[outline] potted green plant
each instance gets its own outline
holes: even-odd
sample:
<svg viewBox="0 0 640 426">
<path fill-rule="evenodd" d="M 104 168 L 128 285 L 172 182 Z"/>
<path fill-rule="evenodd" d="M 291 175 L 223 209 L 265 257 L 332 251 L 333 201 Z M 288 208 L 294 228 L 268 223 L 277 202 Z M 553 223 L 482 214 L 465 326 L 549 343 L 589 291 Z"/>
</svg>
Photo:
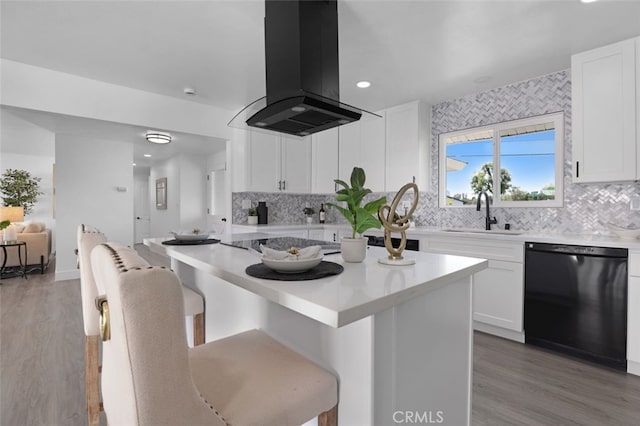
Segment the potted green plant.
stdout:
<svg viewBox="0 0 640 426">
<path fill-rule="evenodd" d="M 306 219 L 307 223 L 311 224 L 313 221 L 313 215 L 315 214 L 315 210 L 311 207 L 305 207 L 303 210 L 304 214 L 306 215 Z"/>
<path fill-rule="evenodd" d="M 31 213 L 39 195 L 44 194 L 39 191 L 39 184 L 41 178 L 31 176 L 30 172 L 23 170 L 7 169 L 0 178 L 0 195 L 3 199 L 4 206 L 22 206 L 24 210 L 24 215 Z"/>
<path fill-rule="evenodd" d="M 248 224 L 251 225 L 256 225 L 258 222 L 258 217 L 257 210 L 254 208 L 250 208 L 248 211 Z"/>
<path fill-rule="evenodd" d="M 338 178 L 334 181 L 343 188 L 336 192 L 336 200 L 339 202 L 346 202 L 346 208 L 332 203 L 326 203 L 331 207 L 335 208 L 345 217 L 352 227 L 352 233 L 351 237 L 343 237 L 341 241 L 341 251 L 343 259 L 347 262 L 362 262 L 366 256 L 367 239 L 361 236 L 365 231 L 372 228 L 381 229 L 381 224 L 377 215 L 380 207 L 386 203 L 386 197 L 382 197 L 367 203 L 363 206 L 361 205 L 365 196 L 373 191 L 364 187 L 366 179 L 366 175 L 363 169 L 358 167 L 354 167 L 350 177 L 350 185 Z"/>
</svg>

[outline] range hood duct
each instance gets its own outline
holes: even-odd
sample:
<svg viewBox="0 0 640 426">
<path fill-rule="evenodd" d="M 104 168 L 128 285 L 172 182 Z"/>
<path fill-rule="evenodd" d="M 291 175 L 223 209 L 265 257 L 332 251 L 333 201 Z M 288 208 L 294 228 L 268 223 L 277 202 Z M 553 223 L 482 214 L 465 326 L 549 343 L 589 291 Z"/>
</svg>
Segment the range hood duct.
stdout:
<svg viewBox="0 0 640 426">
<path fill-rule="evenodd" d="M 266 95 L 243 110 L 229 124 L 233 126 L 239 120 L 244 121 L 248 126 L 302 137 L 331 128 L 359 120 L 364 112 L 359 109 L 339 102 L 338 25 L 337 0 L 265 0 L 265 39 Z"/>
</svg>

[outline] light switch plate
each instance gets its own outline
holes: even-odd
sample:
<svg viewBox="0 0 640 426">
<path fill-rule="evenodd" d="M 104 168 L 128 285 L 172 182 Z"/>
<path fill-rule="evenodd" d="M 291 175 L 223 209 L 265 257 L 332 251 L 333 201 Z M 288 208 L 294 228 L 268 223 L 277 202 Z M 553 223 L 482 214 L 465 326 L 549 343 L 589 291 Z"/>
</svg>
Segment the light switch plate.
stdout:
<svg viewBox="0 0 640 426">
<path fill-rule="evenodd" d="M 247 209 L 251 208 L 251 200 L 247 199 L 243 199 L 242 202 L 242 209 Z"/>
<path fill-rule="evenodd" d="M 640 210 L 640 196 L 634 196 L 630 198 L 630 210 L 635 211 Z"/>
</svg>

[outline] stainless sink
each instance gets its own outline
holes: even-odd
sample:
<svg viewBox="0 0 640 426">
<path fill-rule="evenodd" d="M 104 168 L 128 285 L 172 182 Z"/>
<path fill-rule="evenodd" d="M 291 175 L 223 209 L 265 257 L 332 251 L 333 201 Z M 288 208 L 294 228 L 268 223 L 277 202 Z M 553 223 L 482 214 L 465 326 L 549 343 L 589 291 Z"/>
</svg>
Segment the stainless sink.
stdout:
<svg viewBox="0 0 640 426">
<path fill-rule="evenodd" d="M 524 232 L 518 231 L 498 229 L 486 230 L 475 228 L 446 228 L 441 230 L 447 232 L 470 233 L 491 234 L 514 235 L 520 235 Z"/>
</svg>

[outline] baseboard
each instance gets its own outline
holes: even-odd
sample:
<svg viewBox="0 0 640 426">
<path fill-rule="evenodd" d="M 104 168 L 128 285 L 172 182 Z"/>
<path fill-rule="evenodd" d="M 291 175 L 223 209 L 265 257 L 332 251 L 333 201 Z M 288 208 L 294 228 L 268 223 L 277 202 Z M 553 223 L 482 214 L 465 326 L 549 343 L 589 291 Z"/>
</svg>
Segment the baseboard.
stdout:
<svg viewBox="0 0 640 426">
<path fill-rule="evenodd" d="M 633 361 L 629 360 L 627 360 L 627 372 L 630 374 L 637 375 L 635 376 L 640 376 L 640 362 Z"/>
<path fill-rule="evenodd" d="M 474 321 L 473 325 L 475 330 L 507 339 L 519 342 L 524 344 L 525 338 L 524 332 L 518 332 L 487 324 L 476 321 Z"/>
<path fill-rule="evenodd" d="M 55 281 L 63 281 L 67 280 L 80 279 L 80 271 L 77 269 L 71 269 L 73 270 L 60 271 L 56 271 L 55 274 Z"/>
</svg>

